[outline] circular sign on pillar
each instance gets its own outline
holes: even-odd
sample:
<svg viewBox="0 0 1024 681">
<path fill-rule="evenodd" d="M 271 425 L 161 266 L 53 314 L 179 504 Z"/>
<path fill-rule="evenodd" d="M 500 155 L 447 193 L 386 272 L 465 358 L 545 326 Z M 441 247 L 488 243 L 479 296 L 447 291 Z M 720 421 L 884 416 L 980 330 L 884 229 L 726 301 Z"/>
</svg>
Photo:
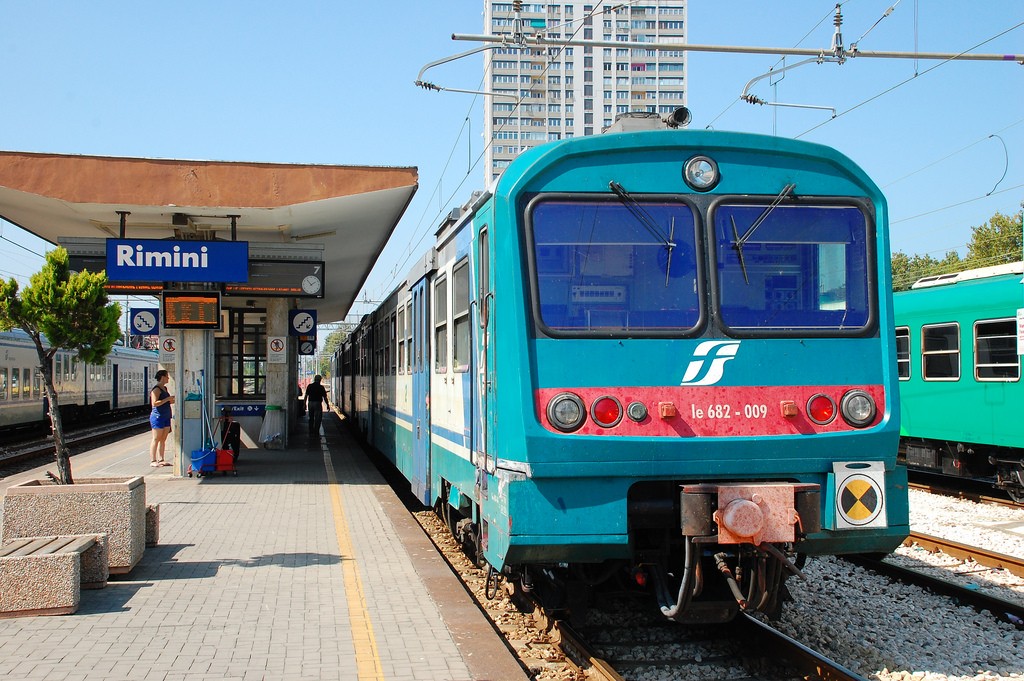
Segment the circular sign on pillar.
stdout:
<svg viewBox="0 0 1024 681">
<path fill-rule="evenodd" d="M 282 336 L 272 336 L 267 339 L 268 357 L 268 363 L 273 364 L 282 364 L 286 362 L 286 337 Z"/>
</svg>

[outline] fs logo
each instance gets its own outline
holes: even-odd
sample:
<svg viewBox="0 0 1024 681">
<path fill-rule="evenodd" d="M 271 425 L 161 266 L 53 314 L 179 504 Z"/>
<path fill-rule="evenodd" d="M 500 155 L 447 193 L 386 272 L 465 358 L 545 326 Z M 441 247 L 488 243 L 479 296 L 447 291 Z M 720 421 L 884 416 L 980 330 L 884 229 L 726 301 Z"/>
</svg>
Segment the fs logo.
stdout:
<svg viewBox="0 0 1024 681">
<path fill-rule="evenodd" d="M 725 362 L 735 358 L 740 346 L 740 341 L 704 341 L 698 345 L 682 379 L 681 385 L 703 386 L 716 384 L 723 378 Z"/>
</svg>

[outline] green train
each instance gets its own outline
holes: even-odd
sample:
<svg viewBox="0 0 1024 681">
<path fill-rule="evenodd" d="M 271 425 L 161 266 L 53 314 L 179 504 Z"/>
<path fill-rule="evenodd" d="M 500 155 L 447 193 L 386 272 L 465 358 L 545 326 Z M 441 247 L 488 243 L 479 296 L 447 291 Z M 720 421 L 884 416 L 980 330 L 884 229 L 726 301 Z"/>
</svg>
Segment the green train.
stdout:
<svg viewBox="0 0 1024 681">
<path fill-rule="evenodd" d="M 1024 503 L 1024 400 L 1018 343 L 1024 306 L 1023 263 L 1019 262 L 921 279 L 910 290 L 893 294 L 895 327 L 901 402 L 901 453 L 910 469 L 990 482 L 1020 503 Z"/>
</svg>

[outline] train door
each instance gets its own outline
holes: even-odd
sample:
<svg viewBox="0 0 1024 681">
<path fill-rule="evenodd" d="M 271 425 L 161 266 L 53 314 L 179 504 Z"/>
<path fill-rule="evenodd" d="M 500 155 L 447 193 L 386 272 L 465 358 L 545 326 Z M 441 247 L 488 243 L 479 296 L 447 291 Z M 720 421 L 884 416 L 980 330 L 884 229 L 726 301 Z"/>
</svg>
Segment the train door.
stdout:
<svg viewBox="0 0 1024 681">
<path fill-rule="evenodd" d="M 423 504 L 430 504 L 430 425 L 429 380 L 431 372 L 429 302 L 429 289 L 427 277 L 413 285 L 411 310 L 412 324 L 412 373 L 413 469 L 410 481 L 413 493 Z"/>
<path fill-rule="evenodd" d="M 111 362 L 111 410 L 119 410 L 119 395 L 120 391 L 119 374 L 119 366 L 117 363 Z"/>
<path fill-rule="evenodd" d="M 477 418 L 473 432 L 473 462 L 477 468 L 484 472 L 494 472 L 493 441 L 493 434 L 489 424 L 494 423 L 489 415 L 493 392 L 494 360 L 491 345 L 494 325 L 493 302 L 494 298 L 492 289 L 488 230 L 485 225 L 479 232 L 475 257 L 476 269 L 476 324 L 475 335 L 477 339 L 475 345 L 479 360 L 476 363 L 476 378 L 473 382 L 474 412 Z"/>
</svg>

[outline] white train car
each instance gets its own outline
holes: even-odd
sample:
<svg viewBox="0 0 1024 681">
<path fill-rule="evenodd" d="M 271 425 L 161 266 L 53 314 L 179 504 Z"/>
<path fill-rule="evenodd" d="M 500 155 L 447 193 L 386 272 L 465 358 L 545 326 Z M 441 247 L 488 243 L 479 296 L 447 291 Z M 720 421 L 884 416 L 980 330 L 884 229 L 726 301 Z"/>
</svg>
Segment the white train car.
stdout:
<svg viewBox="0 0 1024 681">
<path fill-rule="evenodd" d="M 158 353 L 116 346 L 101 365 L 85 365 L 74 352 L 58 351 L 52 361 L 54 384 L 64 417 L 69 421 L 100 416 L 110 413 L 124 413 L 148 409 L 148 391 L 151 379 L 157 368 Z M 0 332 L 0 429 L 5 430 L 48 424 L 48 409 L 36 349 L 30 338 L 21 331 Z"/>
</svg>

